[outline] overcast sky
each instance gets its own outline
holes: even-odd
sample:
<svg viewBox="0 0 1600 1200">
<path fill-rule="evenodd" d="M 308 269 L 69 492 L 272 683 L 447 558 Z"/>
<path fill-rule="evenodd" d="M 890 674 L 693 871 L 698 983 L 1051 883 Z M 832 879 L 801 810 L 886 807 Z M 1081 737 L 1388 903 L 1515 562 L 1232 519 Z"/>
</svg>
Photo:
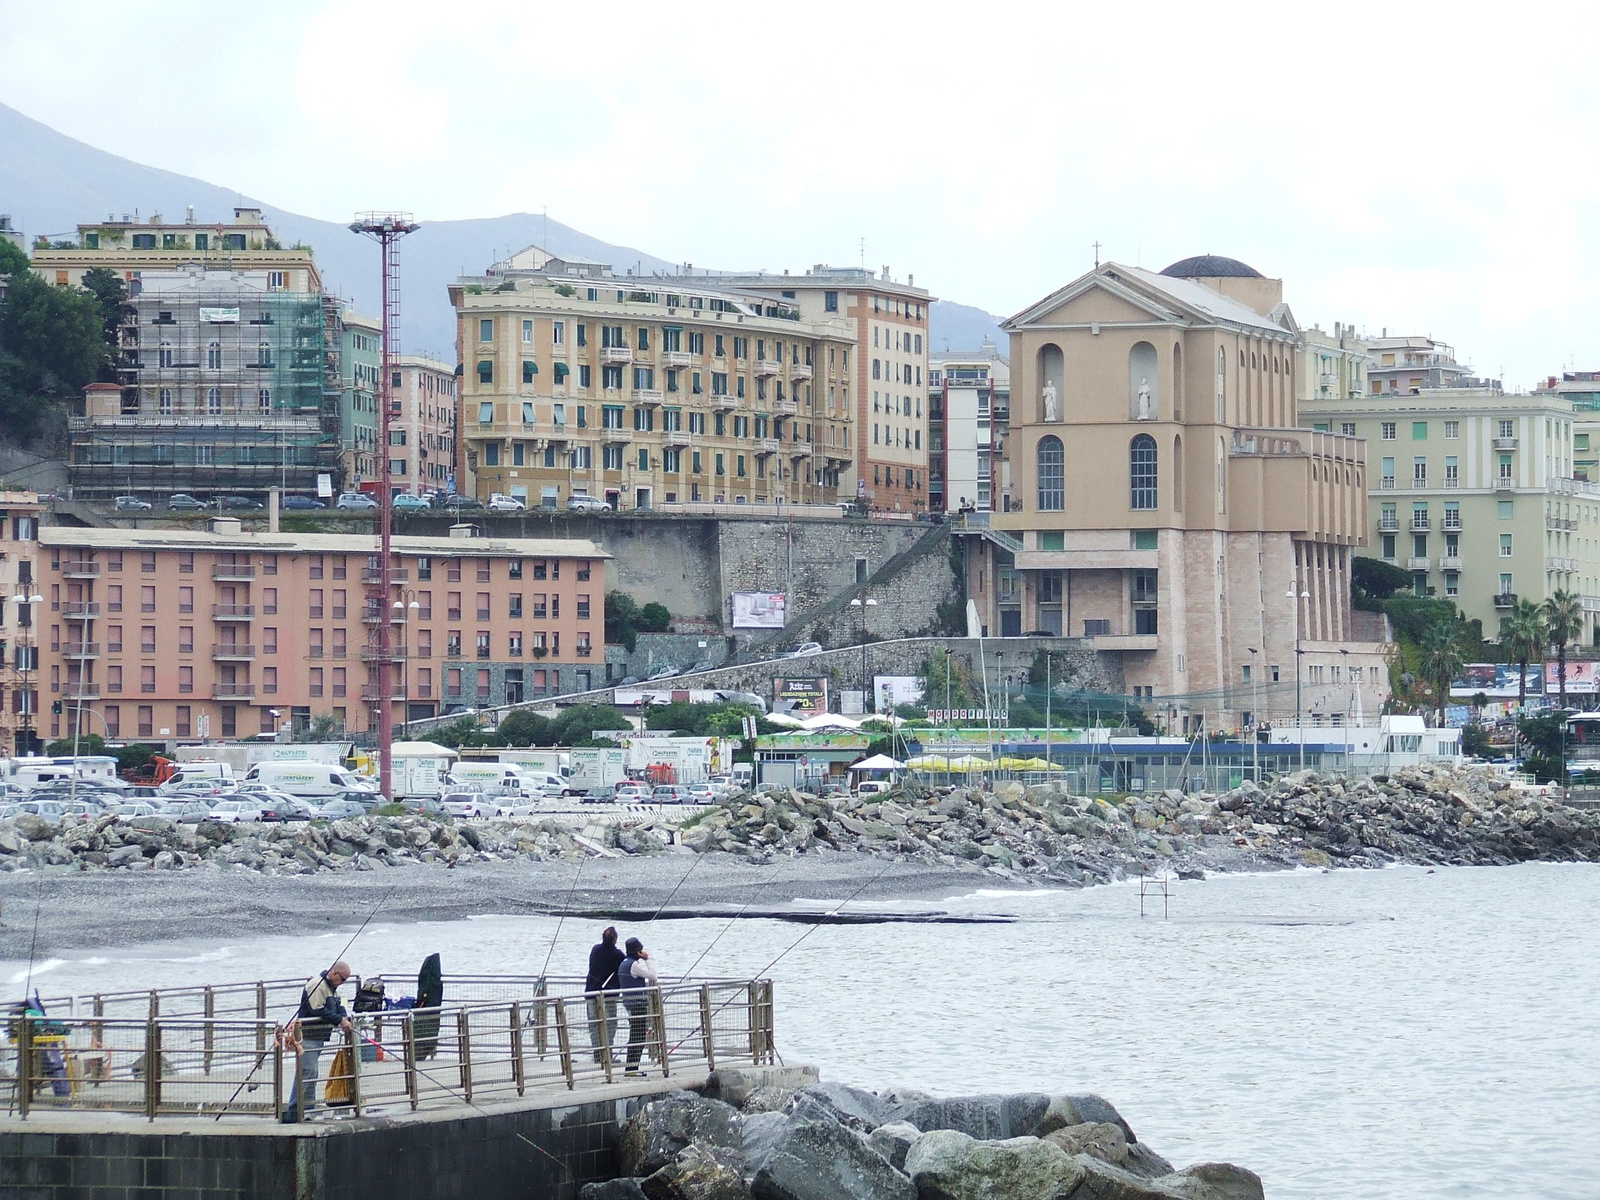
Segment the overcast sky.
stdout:
<svg viewBox="0 0 1600 1200">
<path fill-rule="evenodd" d="M 1096 239 L 1106 257 L 1155 268 L 1196 252 L 1228 254 L 1282 279 L 1299 321 L 1429 334 L 1452 343 L 1477 370 L 1524 386 L 1564 368 L 1600 369 L 1595 333 L 1600 271 L 1600 105 L 1592 62 L 1597 21 L 1589 7 L 1316 4 L 1040 5 L 736 4 L 323 3 L 283 0 L 257 5 L 0 0 L 0 101 L 94 146 L 320 217 L 345 221 L 355 209 L 406 208 L 425 220 L 541 211 L 600 238 L 696 265 L 797 270 L 828 261 L 890 268 L 941 296 L 1009 315 L 1090 267 Z"/>
</svg>

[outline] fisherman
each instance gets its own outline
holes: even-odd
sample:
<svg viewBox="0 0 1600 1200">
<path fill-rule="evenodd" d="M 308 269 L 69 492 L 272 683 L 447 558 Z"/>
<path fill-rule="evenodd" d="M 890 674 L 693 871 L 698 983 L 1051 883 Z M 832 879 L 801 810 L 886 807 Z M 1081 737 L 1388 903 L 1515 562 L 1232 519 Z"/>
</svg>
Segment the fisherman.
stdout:
<svg viewBox="0 0 1600 1200">
<path fill-rule="evenodd" d="M 649 1003 L 646 989 L 656 986 L 658 982 L 657 970 L 649 961 L 649 955 L 638 938 L 629 938 L 625 944 L 627 953 L 618 970 L 624 1005 L 629 1015 L 629 1038 L 625 1075 L 636 1076 L 641 1074 L 639 1064 L 649 1036 Z"/>
<path fill-rule="evenodd" d="M 617 993 L 619 985 L 617 973 L 626 956 L 617 948 L 618 932 L 612 925 L 603 931 L 602 941 L 591 948 L 585 986 L 588 1010 L 589 1032 L 594 1061 L 603 1062 L 603 1048 L 614 1047 L 617 1027 Z"/>
<path fill-rule="evenodd" d="M 319 1058 L 335 1028 L 348 1034 L 353 1028 L 348 1013 L 337 995 L 337 989 L 352 976 L 350 967 L 342 960 L 307 981 L 303 990 L 295 1020 L 292 1024 L 302 1045 L 295 1093 L 283 1115 L 283 1123 L 296 1123 L 315 1106 Z"/>
</svg>

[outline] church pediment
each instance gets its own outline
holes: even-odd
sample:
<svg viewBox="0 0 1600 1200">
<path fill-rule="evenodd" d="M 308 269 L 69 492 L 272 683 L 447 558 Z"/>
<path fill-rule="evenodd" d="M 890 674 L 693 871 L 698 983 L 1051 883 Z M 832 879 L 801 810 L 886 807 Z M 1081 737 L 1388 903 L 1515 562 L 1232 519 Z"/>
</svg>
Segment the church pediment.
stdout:
<svg viewBox="0 0 1600 1200">
<path fill-rule="evenodd" d="M 1003 327 L 1010 331 L 1019 331 L 1030 327 L 1047 326 L 1165 322 L 1177 323 L 1182 319 L 1174 310 L 1156 303 L 1106 274 L 1091 274 L 1083 277 L 1008 320 Z"/>
</svg>

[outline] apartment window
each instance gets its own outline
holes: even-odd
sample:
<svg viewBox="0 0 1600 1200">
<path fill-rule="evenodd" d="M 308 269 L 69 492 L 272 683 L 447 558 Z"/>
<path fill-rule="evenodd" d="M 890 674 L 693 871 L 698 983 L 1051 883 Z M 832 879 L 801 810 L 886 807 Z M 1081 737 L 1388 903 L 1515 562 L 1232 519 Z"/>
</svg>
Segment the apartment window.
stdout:
<svg viewBox="0 0 1600 1200">
<path fill-rule="evenodd" d="M 1457 420 L 1448 420 L 1444 422 L 1444 433 L 1443 435 L 1446 440 L 1455 440 L 1459 439 L 1459 430 L 1460 422 Z"/>
<path fill-rule="evenodd" d="M 278 647 L 278 631 L 276 627 L 266 627 L 262 630 L 263 652 L 267 654 L 276 654 Z"/>
<path fill-rule="evenodd" d="M 579 594 L 576 599 L 577 618 L 582 619 L 587 619 L 590 617 L 591 605 L 591 597 L 587 594 Z"/>
<path fill-rule="evenodd" d="M 1425 421 L 1416 421 L 1412 423 L 1412 440 L 1417 441 L 1423 441 L 1427 440 L 1428 428 L 1428 423 Z"/>
<path fill-rule="evenodd" d="M 1353 422 L 1342 422 L 1340 429 L 1341 435 L 1346 436 L 1356 436 L 1356 424 Z"/>
<path fill-rule="evenodd" d="M 432 562 L 431 557 L 423 556 L 415 559 L 418 580 L 432 580 Z"/>
<path fill-rule="evenodd" d="M 188 665 L 178 667 L 178 690 L 180 694 L 191 694 L 194 690 L 193 667 Z"/>
<path fill-rule="evenodd" d="M 508 598 L 508 616 L 512 618 L 521 618 L 523 611 L 523 599 L 521 594 L 511 594 Z"/>
<path fill-rule="evenodd" d="M 154 654 L 156 650 L 156 628 L 152 626 L 141 626 L 141 652 L 145 654 Z"/>
<path fill-rule="evenodd" d="M 109 653 L 121 653 L 123 645 L 123 625 L 110 625 L 107 632 L 108 638 L 108 644 L 107 649 Z"/>
<path fill-rule="evenodd" d="M 1445 473 L 1444 484 L 1446 488 L 1454 488 L 1459 486 L 1459 464 L 1457 456 L 1446 456 L 1444 469 Z"/>
<path fill-rule="evenodd" d="M 309 577 L 313 579 L 319 579 L 323 578 L 324 572 L 324 560 L 322 555 L 312 555 L 309 560 L 308 569 Z"/>
<path fill-rule="evenodd" d="M 311 667 L 309 671 L 309 695 L 313 697 L 320 697 L 324 695 L 324 670 L 320 667 Z"/>
<path fill-rule="evenodd" d="M 493 319 L 480 319 L 479 324 L 479 342 L 493 342 Z"/>
<path fill-rule="evenodd" d="M 119 665 L 112 665 L 107 667 L 107 691 L 112 694 L 120 694 L 123 689 L 123 668 Z"/>
<path fill-rule="evenodd" d="M 1500 454 L 1498 460 L 1498 479 L 1503 482 L 1510 482 L 1513 478 L 1512 460 L 1510 454 Z"/>
<path fill-rule="evenodd" d="M 139 705 L 138 710 L 138 737 L 150 737 L 154 735 L 153 705 Z"/>
<path fill-rule="evenodd" d="M 1427 483 L 1427 459 L 1419 456 L 1413 458 L 1413 487 L 1425 487 Z"/>
<path fill-rule="evenodd" d="M 1397 435 L 1395 422 L 1382 422 L 1380 425 L 1380 435 L 1382 440 L 1389 441 L 1396 440 Z"/>
<path fill-rule="evenodd" d="M 490 594 L 486 592 L 481 592 L 477 594 L 477 619 L 481 621 L 486 621 L 490 620 Z"/>
<path fill-rule="evenodd" d="M 192 654 L 194 647 L 194 627 L 189 625 L 179 626 L 179 645 L 178 649 L 180 654 Z"/>
<path fill-rule="evenodd" d="M 179 586 L 178 610 L 180 614 L 188 614 L 194 612 L 194 586 Z"/>
<path fill-rule="evenodd" d="M 309 594 L 308 615 L 310 619 L 319 620 L 324 617 L 324 594 L 323 589 L 310 589 Z"/>
<path fill-rule="evenodd" d="M 522 657 L 522 634 L 519 632 L 513 632 L 508 635 L 508 656 L 513 657 Z"/>
<path fill-rule="evenodd" d="M 180 705 L 175 707 L 175 735 L 179 737 L 187 737 L 192 736 L 192 710 L 190 705 Z M 108 730 L 113 737 L 117 735 L 110 729 L 112 719 L 110 714 L 112 710 L 109 706 L 106 711 Z"/>
<path fill-rule="evenodd" d="M 486 660 L 490 658 L 490 633 L 486 631 L 479 631 L 476 636 L 476 657 L 481 660 Z"/>
<path fill-rule="evenodd" d="M 156 556 L 154 552 L 144 552 L 141 559 L 141 573 L 154 573 L 156 569 Z"/>
<path fill-rule="evenodd" d="M 1513 557 L 1513 551 L 1512 534 L 1508 533 L 1501 533 L 1499 536 L 1499 553 L 1500 557 Z"/>
<path fill-rule="evenodd" d="M 1498 420 L 1498 436 L 1502 438 L 1509 438 L 1514 436 L 1514 421 L 1507 419 Z M 1548 433 L 1548 421 L 1547 423 L 1547 435 Z"/>
<path fill-rule="evenodd" d="M 262 615 L 275 615 L 278 610 L 278 588 L 273 587 L 262 589 Z M 270 573 L 276 573 L 275 565 Z"/>
<path fill-rule="evenodd" d="M 140 689 L 142 693 L 153 694 L 156 689 L 156 670 L 154 665 L 145 665 L 140 668 Z"/>
</svg>

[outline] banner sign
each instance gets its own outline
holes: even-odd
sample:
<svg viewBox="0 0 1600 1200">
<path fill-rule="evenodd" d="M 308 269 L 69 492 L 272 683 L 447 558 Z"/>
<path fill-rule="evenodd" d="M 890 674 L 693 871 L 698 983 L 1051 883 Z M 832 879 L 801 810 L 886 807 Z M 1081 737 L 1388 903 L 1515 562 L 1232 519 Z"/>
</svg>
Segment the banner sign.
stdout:
<svg viewBox="0 0 1600 1200">
<path fill-rule="evenodd" d="M 895 676 L 879 675 L 874 677 L 874 693 L 875 711 L 881 713 L 892 712 L 898 704 L 918 704 L 924 697 L 924 682 L 922 676 Z"/>
<path fill-rule="evenodd" d="M 240 308 L 226 308 L 201 307 L 199 311 L 199 318 L 201 323 L 220 324 L 224 323 L 237 324 L 240 320 Z"/>
<path fill-rule="evenodd" d="M 786 623 L 786 595 L 782 593 L 748 592 L 734 592 L 732 596 L 732 624 L 734 628 L 769 629 L 783 629 Z"/>
<path fill-rule="evenodd" d="M 1597 668 L 1600 668 L 1600 663 L 1592 660 L 1576 661 L 1569 660 L 1566 664 L 1566 691 L 1570 693 L 1593 694 L 1597 689 Z M 1546 662 L 1545 667 L 1545 690 L 1552 695 L 1560 692 L 1559 667 L 1558 662 Z"/>
<path fill-rule="evenodd" d="M 797 715 L 812 716 L 828 712 L 828 681 L 826 677 L 807 677 L 803 678 L 774 678 L 774 711 L 787 711 Z"/>
<path fill-rule="evenodd" d="M 1516 664 L 1472 663 L 1466 665 L 1460 678 L 1453 681 L 1451 687 L 1452 694 L 1469 696 L 1478 692 L 1497 698 L 1516 697 L 1519 691 L 1519 668 Z M 1529 697 L 1544 693 L 1545 672 L 1539 663 L 1528 665 L 1526 676 L 1526 692 Z M 1569 690 L 1571 690 L 1571 669 L 1574 664 L 1569 664 Z"/>
<path fill-rule="evenodd" d="M 992 719 L 996 724 L 1002 724 L 1008 720 L 1008 708 L 1004 709 L 991 710 L 984 708 L 969 708 L 967 709 L 929 709 L 928 714 L 929 721 L 935 724 L 950 721 L 988 721 Z"/>
</svg>

